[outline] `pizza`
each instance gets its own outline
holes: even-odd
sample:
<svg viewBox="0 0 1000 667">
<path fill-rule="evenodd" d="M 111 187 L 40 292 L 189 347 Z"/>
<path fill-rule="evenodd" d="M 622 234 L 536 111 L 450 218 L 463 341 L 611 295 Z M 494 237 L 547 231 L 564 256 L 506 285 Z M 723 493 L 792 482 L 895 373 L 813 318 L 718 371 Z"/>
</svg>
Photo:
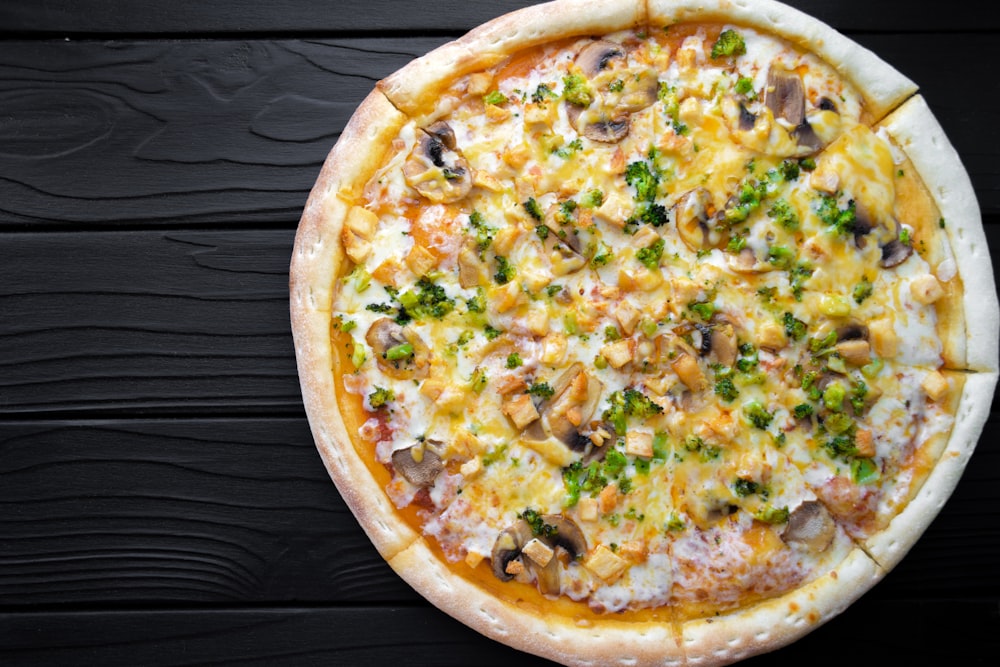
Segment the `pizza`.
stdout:
<svg viewBox="0 0 1000 667">
<path fill-rule="evenodd" d="M 998 307 L 978 206 L 965 170 L 915 84 L 866 49 L 793 8 L 764 0 L 558 1 L 504 15 L 416 60 L 379 82 L 356 111 L 323 166 L 299 224 L 291 270 L 291 315 L 304 401 L 319 453 L 341 493 L 385 561 L 430 602 L 491 638 L 565 664 L 720 665 L 785 645 L 842 611 L 898 563 L 949 497 L 981 433 L 997 378 Z"/>
</svg>

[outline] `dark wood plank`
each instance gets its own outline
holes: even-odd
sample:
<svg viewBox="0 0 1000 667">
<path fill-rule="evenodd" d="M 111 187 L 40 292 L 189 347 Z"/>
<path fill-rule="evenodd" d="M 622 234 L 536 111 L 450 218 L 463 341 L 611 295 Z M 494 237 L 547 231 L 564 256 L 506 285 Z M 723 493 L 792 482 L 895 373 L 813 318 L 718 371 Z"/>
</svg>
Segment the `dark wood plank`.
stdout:
<svg viewBox="0 0 1000 667">
<path fill-rule="evenodd" d="M 486 3 L 440 0 L 432 4 L 414 3 L 404 0 L 372 0 L 349 10 L 339 5 L 318 5 L 310 0 L 244 0 L 226 5 L 189 0 L 179 0 L 166 4 L 152 0 L 48 0 L 42 3 L 31 0 L 9 0 L 0 6 L 0 34 L 30 33 L 78 35 L 124 33 L 179 33 L 290 32 L 403 31 L 426 30 L 463 32 L 483 22 L 512 10 L 533 4 L 530 0 L 502 0 Z M 834 3 L 821 0 L 787 0 L 789 4 L 842 30 L 890 31 L 963 30 L 997 30 L 1000 26 L 992 4 L 986 0 L 973 0 L 955 4 L 943 11 L 940 4 L 925 1 L 907 2 L 900 0 L 873 3 L 862 0 L 843 0 Z"/>
<path fill-rule="evenodd" d="M 425 607 L 137 611 L 27 614 L 0 614 L 0 659 L 6 667 L 79 665 L 171 667 L 234 664 L 243 666 L 358 665 L 456 666 L 505 667 L 514 664 L 525 667 L 539 667 L 553 663 L 518 652 L 485 638 L 439 612 Z M 849 610 L 790 646 L 739 664 L 749 667 L 768 665 L 807 665 L 818 667 L 955 664 L 992 666 L 1000 649 L 1000 635 L 996 632 L 1000 619 L 994 602 L 956 600 L 929 602 L 922 600 L 878 601 L 863 597 Z"/>
<path fill-rule="evenodd" d="M 377 80 L 444 41 L 445 37 L 396 39 L 59 42 L 0 41 L 0 224 L 100 226 L 202 224 L 295 223 L 323 160 L 348 118 Z M 968 103 L 969 76 L 967 54 L 991 51 L 995 37 L 989 33 L 937 34 L 930 49 L 924 36 L 866 33 L 857 38 L 917 81 L 966 164 L 985 213 L 1000 214 L 1000 86 L 977 85 L 975 103 Z"/>
<path fill-rule="evenodd" d="M 247 230 L 240 232 L 165 232 L 6 234 L 0 236 L 5 261 L 0 264 L 0 308 L 5 314 L 0 336 L 4 351 L 0 361 L 0 414 L 58 411 L 119 412 L 124 410 L 201 411 L 223 408 L 228 411 L 302 411 L 288 316 L 288 268 L 294 231 Z"/>
<path fill-rule="evenodd" d="M 111 605 L 275 603 L 411 603 L 420 599 L 382 561 L 330 482 L 312 442 L 305 419 L 136 419 L 124 420 L 0 422 L 0 606 L 29 612 L 33 605 Z M 900 566 L 868 595 L 878 599 L 1000 599 L 1000 458 L 996 436 L 1000 415 L 994 415 L 960 485 L 942 512 Z"/>
<path fill-rule="evenodd" d="M 288 316 L 287 272 L 294 230 L 230 230 L 214 231 L 170 231 L 11 233 L 0 235 L 5 261 L 0 263 L 0 310 L 5 316 L 0 331 L 0 415 L 48 414 L 78 415 L 250 413 L 301 414 L 301 402 Z M 994 261 L 1000 264 L 1000 218 L 986 226 Z"/>
<path fill-rule="evenodd" d="M 351 602 L 414 601 L 419 598 L 384 563 L 340 498 L 320 461 L 305 419 L 189 420 L 0 423 L 0 605 L 108 603 L 203 603 L 322 601 Z"/>
<path fill-rule="evenodd" d="M 296 221 L 324 158 L 354 110 L 379 79 L 443 42 L 444 38 L 413 38 L 404 40 L 372 39 L 312 41 L 240 41 L 0 42 L 0 222 L 47 222 L 92 224 L 226 221 L 231 223 Z"/>
</svg>

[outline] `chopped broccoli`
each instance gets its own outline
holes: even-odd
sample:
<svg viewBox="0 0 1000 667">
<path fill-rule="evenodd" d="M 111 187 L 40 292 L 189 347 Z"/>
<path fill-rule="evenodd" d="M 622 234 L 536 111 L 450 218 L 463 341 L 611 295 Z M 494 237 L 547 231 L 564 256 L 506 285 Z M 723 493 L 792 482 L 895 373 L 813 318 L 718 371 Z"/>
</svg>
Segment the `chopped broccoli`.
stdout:
<svg viewBox="0 0 1000 667">
<path fill-rule="evenodd" d="M 793 296 L 796 301 L 801 301 L 803 293 L 805 288 L 804 283 L 813 275 L 813 269 L 806 262 L 800 262 L 790 270 L 788 276 Z"/>
<path fill-rule="evenodd" d="M 627 388 L 622 391 L 615 391 L 608 397 L 609 407 L 602 413 L 602 418 L 612 423 L 617 435 L 623 435 L 627 429 L 627 417 L 646 419 L 656 414 L 663 412 L 663 408 L 639 391 L 632 388 Z"/>
<path fill-rule="evenodd" d="M 563 96 L 568 102 L 577 106 L 586 107 L 592 103 L 593 99 L 593 92 L 585 77 L 580 74 L 573 73 L 563 78 L 564 89 Z"/>
<path fill-rule="evenodd" d="M 596 208 L 601 206 L 604 200 L 603 192 L 599 189 L 595 188 L 587 192 L 581 199 L 580 204 L 586 208 Z"/>
<path fill-rule="evenodd" d="M 554 537 L 558 534 L 558 530 L 556 526 L 550 525 L 544 522 L 542 515 L 536 510 L 529 507 L 516 516 L 528 523 L 534 536 Z"/>
<path fill-rule="evenodd" d="M 487 225 L 482 215 L 477 211 L 473 211 L 469 217 L 469 223 L 477 241 L 477 246 L 481 254 L 489 247 L 497 230 L 496 228 Z"/>
<path fill-rule="evenodd" d="M 789 508 L 785 506 L 778 508 L 769 505 L 764 507 L 756 513 L 756 518 L 763 522 L 771 524 L 783 524 L 788 522 L 789 518 Z"/>
<path fill-rule="evenodd" d="M 494 280 L 499 285 L 504 285 L 510 282 L 516 274 L 516 269 L 504 256 L 496 255 L 497 271 L 494 275 Z"/>
<path fill-rule="evenodd" d="M 748 77 L 739 77 L 735 85 L 735 90 L 738 94 L 745 95 L 753 99 L 753 80 Z"/>
<path fill-rule="evenodd" d="M 657 188 L 660 181 L 660 176 L 655 170 L 651 170 L 649 164 L 644 161 L 636 161 L 627 165 L 625 175 L 625 181 L 636 189 L 635 200 L 640 201 L 651 202 L 655 200 Z"/>
<path fill-rule="evenodd" d="M 523 360 L 517 352 L 514 352 L 507 356 L 506 367 L 509 369 L 515 369 L 523 365 Z"/>
<path fill-rule="evenodd" d="M 665 245 L 663 238 L 659 238 L 646 248 L 642 248 L 636 252 L 636 259 L 645 266 L 652 270 L 658 267 Z"/>
<path fill-rule="evenodd" d="M 785 228 L 791 231 L 796 231 L 799 227 L 799 219 L 796 213 L 787 200 L 779 198 L 773 202 L 771 208 L 767 211 L 768 215 Z"/>
<path fill-rule="evenodd" d="M 368 397 L 370 405 L 374 410 L 385 406 L 396 398 L 393 390 L 375 386 L 373 392 Z"/>
<path fill-rule="evenodd" d="M 507 97 L 498 90 L 494 90 L 488 94 L 483 96 L 484 103 L 488 105 L 502 105 L 508 101 Z"/>
<path fill-rule="evenodd" d="M 873 285 L 866 276 L 863 276 L 860 282 L 854 286 L 852 293 L 855 302 L 860 305 L 873 294 Z"/>
<path fill-rule="evenodd" d="M 847 434 L 840 434 L 823 443 L 823 447 L 831 458 L 841 458 L 846 459 L 857 454 L 857 449 L 851 436 Z"/>
<path fill-rule="evenodd" d="M 551 398 L 554 393 L 553 388 L 546 382 L 536 382 L 529 386 L 525 391 L 525 393 L 545 399 Z"/>
<path fill-rule="evenodd" d="M 869 484 L 880 480 L 880 472 L 878 467 L 871 459 L 865 458 L 855 458 L 850 462 L 851 475 L 854 482 L 858 484 Z"/>
<path fill-rule="evenodd" d="M 746 45 L 742 36 L 736 30 L 728 29 L 721 32 L 717 40 L 713 45 L 711 51 L 711 58 L 716 59 L 725 56 L 742 55 L 746 53 Z"/>
<path fill-rule="evenodd" d="M 740 497 L 744 497 L 755 494 L 759 491 L 760 485 L 755 481 L 742 477 L 738 477 L 733 484 L 733 489 L 735 494 Z"/>
<path fill-rule="evenodd" d="M 561 158 L 565 159 L 570 157 L 575 153 L 583 148 L 581 139 L 578 137 L 566 145 L 552 149 L 552 152 Z"/>
<path fill-rule="evenodd" d="M 769 412 L 757 401 L 751 401 L 743 405 L 743 411 L 744 415 L 750 424 L 759 429 L 766 430 L 770 424 L 773 418 L 773 413 Z"/>
<path fill-rule="evenodd" d="M 488 324 L 484 328 L 484 333 L 487 339 L 488 340 L 492 341 L 503 333 L 502 331 Z"/>
<path fill-rule="evenodd" d="M 532 94 L 531 99 L 536 104 L 540 104 L 548 98 L 553 98 L 557 97 L 548 84 L 541 83 Z"/>
<path fill-rule="evenodd" d="M 527 213 L 533 218 L 538 221 L 543 220 L 543 213 L 541 210 L 540 206 L 534 198 L 532 196 L 522 204 Z"/>
<path fill-rule="evenodd" d="M 806 335 L 807 329 L 807 325 L 803 321 L 796 318 L 789 312 L 785 312 L 783 316 L 783 322 L 786 335 L 793 340 L 800 340 Z"/>
<path fill-rule="evenodd" d="M 452 311 L 455 304 L 454 299 L 447 297 L 444 288 L 423 277 L 416 284 L 416 291 L 408 291 L 402 294 L 398 295 L 397 299 L 401 306 L 401 313 L 396 319 L 401 325 L 411 319 L 420 320 L 429 317 L 440 319 Z"/>
<path fill-rule="evenodd" d="M 626 222 L 626 231 L 629 232 L 629 227 L 634 227 L 641 223 L 649 224 L 655 227 L 659 227 L 667 223 L 668 219 L 667 214 L 667 209 L 663 206 L 659 204 L 648 202 L 641 202 L 632 216 L 630 216 Z"/>
<path fill-rule="evenodd" d="M 730 373 L 717 377 L 714 391 L 716 395 L 720 396 L 726 403 L 731 402 L 740 395 L 734 384 Z"/>
<path fill-rule="evenodd" d="M 839 209 L 836 198 L 826 195 L 822 195 L 816 210 L 817 216 L 826 224 L 832 226 L 841 234 L 846 235 L 854 232 L 856 221 L 856 205 L 853 200 L 849 201 L 847 208 Z"/>
<path fill-rule="evenodd" d="M 814 413 L 814 409 L 811 405 L 806 403 L 802 403 L 794 407 L 793 412 L 794 416 L 798 419 L 803 419 L 809 417 Z"/>
</svg>

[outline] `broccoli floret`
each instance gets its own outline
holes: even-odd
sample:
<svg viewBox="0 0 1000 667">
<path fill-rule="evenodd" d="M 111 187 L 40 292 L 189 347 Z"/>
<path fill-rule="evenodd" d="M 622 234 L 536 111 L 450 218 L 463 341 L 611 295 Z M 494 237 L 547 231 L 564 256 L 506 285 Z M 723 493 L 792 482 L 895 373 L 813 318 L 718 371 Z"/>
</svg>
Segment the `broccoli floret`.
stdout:
<svg viewBox="0 0 1000 667">
<path fill-rule="evenodd" d="M 711 51 L 711 57 L 714 59 L 725 56 L 742 55 L 746 53 L 746 45 L 742 36 L 736 30 L 728 29 L 721 32 Z"/>
<path fill-rule="evenodd" d="M 844 235 L 854 232 L 856 220 L 856 206 L 853 200 L 850 201 L 846 209 L 840 209 L 835 198 L 830 196 L 824 195 L 820 199 L 816 212 L 817 215 L 824 223 L 835 227 L 838 232 Z"/>
<path fill-rule="evenodd" d="M 776 199 L 767 213 L 772 218 L 783 227 L 789 230 L 794 231 L 799 228 L 799 219 L 795 211 L 786 199 Z"/>
<path fill-rule="evenodd" d="M 758 401 L 751 401 L 743 405 L 744 415 L 750 424 L 759 429 L 766 430 L 770 424 L 774 415 L 766 410 Z"/>
<path fill-rule="evenodd" d="M 543 218 L 543 213 L 541 210 L 540 206 L 534 198 L 531 197 L 523 203 L 523 207 L 530 216 L 536 220 L 541 221 Z"/>
<path fill-rule="evenodd" d="M 651 270 L 656 269 L 662 256 L 665 244 L 664 239 L 660 238 L 648 247 L 637 250 L 636 259 L 645 266 Z"/>
<path fill-rule="evenodd" d="M 531 97 L 532 101 L 536 104 L 540 104 L 548 98 L 553 98 L 557 97 L 549 85 L 542 83 L 535 90 Z"/>
<path fill-rule="evenodd" d="M 727 403 L 732 401 L 739 396 L 739 392 L 733 382 L 731 375 L 727 374 L 717 378 L 715 386 L 715 394 L 721 397 Z"/>
<path fill-rule="evenodd" d="M 654 201 L 660 178 L 658 174 L 650 170 L 648 163 L 641 161 L 637 161 L 629 164 L 626 169 L 625 176 L 625 181 L 636 189 L 635 199 L 638 201 L 650 202 Z"/>
<path fill-rule="evenodd" d="M 853 297 L 856 303 L 860 305 L 873 294 L 873 285 L 866 276 L 863 276 L 861 281 L 853 288 Z"/>
<path fill-rule="evenodd" d="M 758 483 L 752 480 L 740 477 L 733 482 L 733 489 L 736 495 L 740 497 L 745 497 L 756 493 L 759 491 L 760 487 Z"/>
<path fill-rule="evenodd" d="M 563 78 L 564 89 L 563 96 L 568 102 L 577 106 L 586 107 L 592 103 L 593 99 L 593 92 L 585 77 L 579 74 L 571 74 Z"/>
<path fill-rule="evenodd" d="M 596 208 L 601 206 L 604 200 L 604 196 L 602 191 L 596 188 L 587 192 L 581 199 L 580 204 L 586 208 Z"/>
<path fill-rule="evenodd" d="M 805 322 L 796 318 L 789 312 L 785 312 L 783 315 L 783 322 L 786 335 L 793 340 L 800 340 L 806 335 L 807 327 Z"/>
<path fill-rule="evenodd" d="M 497 266 L 497 271 L 494 275 L 494 279 L 497 284 L 502 285 L 509 283 L 516 274 L 516 270 L 514 266 L 510 264 L 506 257 L 499 255 L 496 256 Z"/>
<path fill-rule="evenodd" d="M 400 316 L 406 315 L 405 320 L 414 319 L 419 320 L 427 317 L 442 318 L 454 309 L 454 300 L 447 297 L 444 288 L 435 284 L 425 277 L 419 280 L 416 285 L 416 291 L 407 291 L 397 297 L 402 308 Z M 397 321 L 401 318 L 397 317 Z"/>
<path fill-rule="evenodd" d="M 554 389 L 546 382 L 536 382 L 529 386 L 525 391 L 525 393 L 544 399 L 550 398 L 554 393 Z"/>
<path fill-rule="evenodd" d="M 484 103 L 490 105 L 501 105 L 507 102 L 507 97 L 498 90 L 494 90 L 483 97 Z"/>
<path fill-rule="evenodd" d="M 642 419 L 646 419 L 656 414 L 663 412 L 663 408 L 654 402 L 637 389 L 627 388 L 622 391 L 616 391 L 609 396 L 609 407 L 602 413 L 602 418 L 612 423 L 617 435 L 624 435 L 627 428 L 627 418 L 632 417 Z"/>
<path fill-rule="evenodd" d="M 390 402 L 394 400 L 395 396 L 393 390 L 376 386 L 374 391 L 369 395 L 369 403 L 374 410 L 385 406 Z"/>
</svg>

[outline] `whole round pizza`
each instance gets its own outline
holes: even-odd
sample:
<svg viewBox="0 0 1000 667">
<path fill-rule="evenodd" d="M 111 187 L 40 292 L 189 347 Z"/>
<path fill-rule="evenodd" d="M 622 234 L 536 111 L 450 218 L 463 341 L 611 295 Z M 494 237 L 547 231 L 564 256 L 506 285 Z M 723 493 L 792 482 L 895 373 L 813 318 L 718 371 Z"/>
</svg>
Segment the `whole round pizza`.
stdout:
<svg viewBox="0 0 1000 667">
<path fill-rule="evenodd" d="M 947 500 L 982 430 L 997 378 L 998 309 L 988 250 L 975 198 L 963 165 L 913 83 L 869 51 L 813 18 L 768 0 L 560 0 L 499 17 L 381 80 L 351 119 L 322 169 L 299 226 L 291 271 L 292 322 L 305 405 L 319 451 L 342 495 L 388 564 L 432 603 L 492 639 L 566 664 L 721 665 L 787 644 L 843 610 L 899 562 Z"/>
</svg>

